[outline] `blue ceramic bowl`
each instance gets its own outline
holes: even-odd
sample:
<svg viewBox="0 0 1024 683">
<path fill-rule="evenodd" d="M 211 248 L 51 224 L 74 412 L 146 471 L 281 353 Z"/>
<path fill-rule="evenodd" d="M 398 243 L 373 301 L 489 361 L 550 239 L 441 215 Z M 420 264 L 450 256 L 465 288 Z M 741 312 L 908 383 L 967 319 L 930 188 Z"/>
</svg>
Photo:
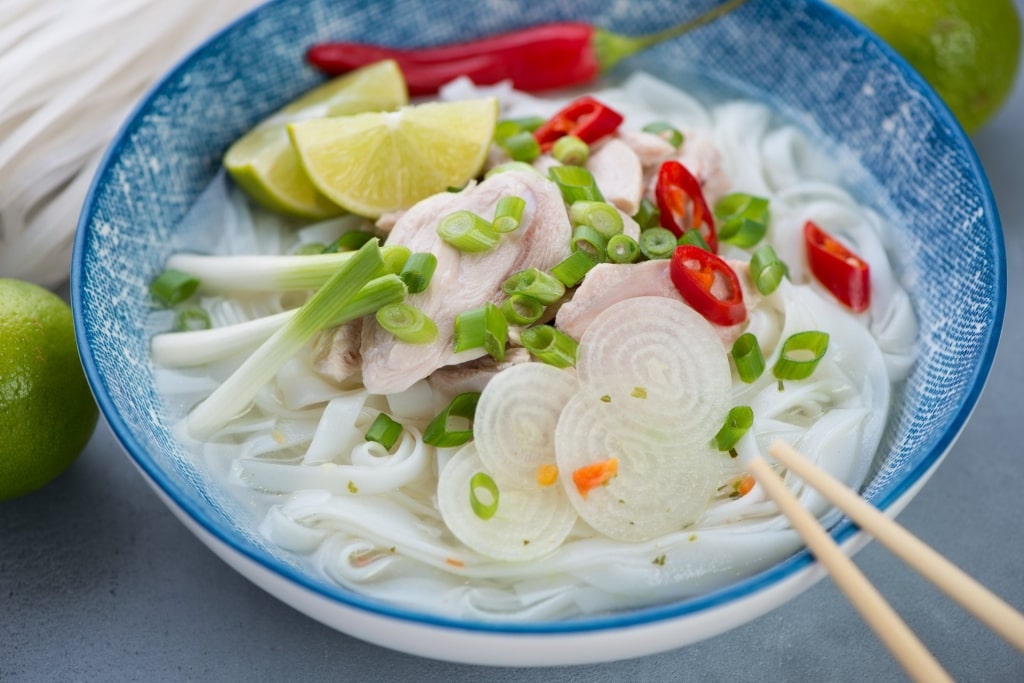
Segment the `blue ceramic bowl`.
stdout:
<svg viewBox="0 0 1024 683">
<path fill-rule="evenodd" d="M 633 611 L 561 622 L 500 625 L 451 619 L 389 605 L 357 595 L 301 570 L 267 547 L 227 493 L 195 468 L 172 436 L 146 348 L 147 285 L 168 258 L 175 226 L 217 172 L 224 149 L 248 127 L 321 80 L 302 60 L 306 45 L 328 39 L 364 40 L 410 46 L 451 42 L 554 20 L 582 20 L 623 33 L 645 33 L 674 24 L 715 3 L 660 0 L 640 3 L 568 2 L 465 2 L 457 0 L 276 0 L 238 20 L 178 65 L 149 93 L 123 127 L 101 165 L 84 208 L 76 237 L 72 275 L 74 313 L 82 359 L 98 403 L 125 450 L 160 496 L 191 530 L 241 573 L 299 610 L 354 636 L 413 654 L 474 663 L 527 665 L 577 663 L 624 658 L 682 646 L 739 625 L 790 599 L 823 575 L 804 551 L 767 570 L 711 594 Z M 848 148 L 868 172 L 904 234 L 897 235 L 896 267 L 909 285 L 920 323 L 920 356 L 897 401 L 882 447 L 883 455 L 863 495 L 893 516 L 920 488 L 954 442 L 977 401 L 997 346 L 1006 292 L 1004 247 L 993 197 L 970 142 L 938 97 L 897 55 L 855 23 L 823 3 L 806 0 L 752 0 L 738 10 L 693 33 L 632 58 L 620 71 L 639 68 L 676 84 L 707 78 L 741 94 L 770 103 L 784 114 Z M 831 531 L 850 553 L 867 541 L 843 520 Z"/>
</svg>

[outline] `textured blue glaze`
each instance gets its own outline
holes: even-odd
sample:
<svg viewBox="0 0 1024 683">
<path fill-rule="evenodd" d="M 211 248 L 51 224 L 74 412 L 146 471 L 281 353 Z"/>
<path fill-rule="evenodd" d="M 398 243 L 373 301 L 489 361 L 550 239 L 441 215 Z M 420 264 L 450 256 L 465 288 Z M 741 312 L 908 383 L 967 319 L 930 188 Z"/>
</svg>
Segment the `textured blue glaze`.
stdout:
<svg viewBox="0 0 1024 683">
<path fill-rule="evenodd" d="M 642 3 L 578 1 L 557 3 L 432 1 L 278 0 L 242 18 L 181 63 L 141 102 L 110 148 L 87 199 L 76 238 L 72 270 L 73 305 L 81 355 L 99 405 L 130 456 L 193 519 L 232 548 L 321 595 L 383 614 L 459 628 L 515 632 L 567 632 L 624 627 L 699 611 L 751 593 L 782 580 L 810 561 L 806 552 L 729 588 L 698 598 L 621 614 L 534 625 L 495 625 L 443 619 L 371 601 L 299 570 L 282 554 L 266 546 L 231 497 L 193 465 L 169 430 L 164 403 L 155 392 L 145 330 L 148 308 L 147 285 L 170 254 L 174 228 L 213 177 L 225 148 L 252 124 L 321 80 L 302 60 L 305 46 L 326 39 L 357 39 L 411 46 L 448 42 L 553 20 L 583 20 L 622 33 L 645 33 L 679 21 L 716 3 L 663 0 Z M 911 289 L 921 324 L 920 358 L 903 391 L 882 445 L 885 454 L 864 494 L 880 507 L 887 507 L 919 479 L 952 444 L 975 404 L 991 365 L 1002 323 L 1006 283 L 1001 227 L 989 187 L 968 139 L 931 90 L 890 50 L 829 7 L 816 2 L 753 0 L 739 10 L 681 39 L 656 47 L 622 68 L 642 68 L 678 84 L 708 77 L 733 91 L 768 102 L 856 159 L 869 173 L 872 202 L 900 226 L 898 268 Z M 844 521 L 832 531 L 839 538 L 849 538 L 853 527 Z"/>
</svg>

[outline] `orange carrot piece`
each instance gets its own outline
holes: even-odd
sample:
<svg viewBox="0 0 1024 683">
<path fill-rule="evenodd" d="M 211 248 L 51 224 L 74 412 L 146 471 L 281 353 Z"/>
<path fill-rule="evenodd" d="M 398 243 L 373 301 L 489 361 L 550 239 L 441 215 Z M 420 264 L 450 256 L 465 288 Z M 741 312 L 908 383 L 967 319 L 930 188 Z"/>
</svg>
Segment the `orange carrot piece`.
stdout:
<svg viewBox="0 0 1024 683">
<path fill-rule="evenodd" d="M 553 464 L 543 464 L 538 466 L 536 480 L 539 486 L 544 487 L 550 486 L 556 482 L 558 477 L 558 467 Z"/>
<path fill-rule="evenodd" d="M 609 458 L 604 460 L 597 461 L 573 471 L 573 481 L 580 495 L 585 499 L 590 491 L 605 484 L 618 473 L 618 458 Z"/>
</svg>

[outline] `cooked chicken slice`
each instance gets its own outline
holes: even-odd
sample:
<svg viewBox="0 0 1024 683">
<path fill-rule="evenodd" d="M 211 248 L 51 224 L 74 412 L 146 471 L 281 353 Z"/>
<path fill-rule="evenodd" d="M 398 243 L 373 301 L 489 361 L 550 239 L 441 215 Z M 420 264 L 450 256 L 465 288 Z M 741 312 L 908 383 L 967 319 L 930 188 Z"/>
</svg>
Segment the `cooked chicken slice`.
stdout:
<svg viewBox="0 0 1024 683">
<path fill-rule="evenodd" d="M 500 303 L 504 298 L 501 285 L 511 274 L 530 267 L 548 270 L 569 255 L 571 227 L 560 191 L 553 182 L 533 172 L 507 171 L 490 177 L 479 184 L 457 193 L 440 193 L 418 203 L 400 216 L 386 243 L 404 245 L 414 252 L 432 252 L 439 260 L 430 285 L 425 292 L 409 295 L 407 302 L 421 310 L 434 321 L 439 331 L 438 339 L 429 344 L 412 344 L 401 342 L 369 318 L 364 326 L 361 349 L 364 385 L 372 392 L 384 394 L 402 391 L 450 361 L 453 355 L 454 320 L 459 313 L 479 307 L 489 301 Z M 519 230 L 502 236 L 497 248 L 477 253 L 462 253 L 439 238 L 436 229 L 441 219 L 457 210 L 468 210 L 491 221 L 497 201 L 511 195 L 522 197 L 526 204 Z"/>
<path fill-rule="evenodd" d="M 433 389 L 448 399 L 454 398 L 458 394 L 468 392 L 481 392 L 488 382 L 499 372 L 513 365 L 530 361 L 530 353 L 522 347 L 514 347 L 509 349 L 504 360 L 499 362 L 488 356 L 456 365 L 450 365 L 439 368 L 429 376 L 428 381 Z"/>
<path fill-rule="evenodd" d="M 313 347 L 314 355 L 313 365 L 316 372 L 336 382 L 343 382 L 360 368 L 361 358 L 359 351 L 362 333 L 362 320 L 359 319 L 325 330 L 316 336 Z"/>
<path fill-rule="evenodd" d="M 606 201 L 630 215 L 634 215 L 637 211 L 644 192 L 644 176 L 639 157 L 628 144 L 616 138 L 612 138 L 603 143 L 593 151 L 585 166 L 590 171 Z"/>
<path fill-rule="evenodd" d="M 655 173 L 663 162 L 673 157 L 676 151 L 675 147 L 660 135 L 644 131 L 620 130 L 617 134 L 618 139 L 628 145 L 638 157 L 645 174 Z"/>
</svg>

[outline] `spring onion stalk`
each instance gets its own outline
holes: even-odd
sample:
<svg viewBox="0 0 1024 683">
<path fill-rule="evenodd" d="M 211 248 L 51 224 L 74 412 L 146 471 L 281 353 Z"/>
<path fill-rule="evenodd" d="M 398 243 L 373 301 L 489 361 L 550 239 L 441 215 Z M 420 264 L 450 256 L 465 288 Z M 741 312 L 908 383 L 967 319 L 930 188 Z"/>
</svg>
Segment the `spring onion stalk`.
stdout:
<svg viewBox="0 0 1024 683">
<path fill-rule="evenodd" d="M 551 269 L 551 273 L 566 287 L 573 287 L 579 284 L 585 276 L 598 262 L 591 256 L 584 251 L 573 251 L 571 254 Z"/>
<path fill-rule="evenodd" d="M 375 316 L 378 323 L 381 327 L 401 341 L 412 344 L 425 344 L 434 341 L 439 334 L 435 323 L 419 309 L 404 302 L 386 305 L 377 310 Z"/>
<path fill-rule="evenodd" d="M 502 198 L 497 202 L 493 223 L 493 229 L 500 234 L 505 234 L 513 232 L 519 228 L 522 217 L 526 204 L 523 198 L 516 196 L 507 196 Z"/>
<path fill-rule="evenodd" d="M 326 253 L 332 250 L 328 247 L 329 246 L 319 242 L 308 242 L 298 247 L 295 251 L 295 255 L 309 255 Z"/>
<path fill-rule="evenodd" d="M 489 222 L 483 218 L 467 210 L 460 210 L 452 213 L 442 219 L 437 228 L 437 234 L 446 242 L 463 252 L 482 252 L 494 248 L 498 243 L 500 236 Z"/>
<path fill-rule="evenodd" d="M 364 231 L 354 230 L 340 235 L 337 239 L 323 250 L 324 253 L 332 253 L 356 250 L 367 242 L 375 237 L 373 233 Z"/>
<path fill-rule="evenodd" d="M 200 281 L 199 291 L 209 293 L 287 291 L 310 290 L 319 288 L 358 252 L 349 251 L 339 253 L 304 255 L 244 255 L 224 256 L 178 253 L 171 256 L 167 262 L 167 268 L 179 270 L 193 276 Z M 399 272 L 390 270 L 389 263 L 403 253 L 407 256 L 409 252 L 408 247 L 396 246 L 379 247 L 387 272 Z"/>
<path fill-rule="evenodd" d="M 454 353 L 476 348 L 484 348 L 490 356 L 499 361 L 505 360 L 505 348 L 508 338 L 508 323 L 500 309 L 491 302 L 487 302 L 484 306 L 460 313 L 456 317 L 454 325 Z"/>
<path fill-rule="evenodd" d="M 756 336 L 752 333 L 746 332 L 736 339 L 731 350 L 731 354 L 741 381 L 748 384 L 752 383 L 758 379 L 765 370 L 765 360 Z"/>
<path fill-rule="evenodd" d="M 397 275 L 401 273 L 411 255 L 411 250 L 407 247 L 403 245 L 392 245 L 381 248 L 384 265 L 383 272 Z"/>
<path fill-rule="evenodd" d="M 771 245 L 764 244 L 753 253 L 750 263 L 750 274 L 760 294 L 769 295 L 775 291 L 788 271 L 786 265 L 779 259 Z"/>
<path fill-rule="evenodd" d="M 230 325 L 203 330 L 163 333 L 151 337 L 150 352 L 155 363 L 167 367 L 196 367 L 223 359 L 259 346 L 285 325 L 287 321 L 295 315 L 298 308 L 271 315 Z M 389 274 L 374 279 L 365 285 L 347 306 L 343 308 L 339 316 L 339 321 L 353 320 L 375 312 L 382 306 L 403 301 L 407 290 L 397 275 Z M 327 328 L 334 326 L 328 323 Z"/>
<path fill-rule="evenodd" d="M 551 153 L 554 159 L 564 165 L 581 166 L 585 164 L 589 157 L 590 150 L 588 144 L 578 137 L 570 135 L 566 135 L 561 137 L 556 141 L 551 149 Z"/>
<path fill-rule="evenodd" d="M 570 206 L 570 219 L 573 225 L 587 225 L 599 232 L 606 239 L 623 232 L 624 226 L 622 216 L 616 208 L 607 202 L 577 201 Z"/>
<path fill-rule="evenodd" d="M 699 230 L 695 229 L 692 229 L 685 232 L 677 241 L 677 245 L 682 245 L 695 246 L 709 252 L 712 250 Z"/>
<path fill-rule="evenodd" d="M 186 306 L 177 311 L 173 328 L 176 332 L 198 331 L 210 329 L 212 326 L 212 322 L 209 313 L 200 307 L 196 306 Z"/>
<path fill-rule="evenodd" d="M 511 119 L 504 119 L 498 122 L 495 128 L 494 137 L 495 141 L 500 143 L 511 136 L 525 131 L 531 133 L 545 123 L 547 120 L 539 116 L 524 117 Z"/>
<path fill-rule="evenodd" d="M 657 227 L 653 228 L 649 228 L 641 232 L 638 242 L 639 248 L 642 254 L 648 259 L 653 260 L 670 258 L 677 245 L 677 241 L 675 235 L 670 231 L 664 228 Z"/>
<path fill-rule="evenodd" d="M 522 131 L 511 135 L 497 142 L 508 154 L 513 161 L 531 162 L 541 155 L 540 145 L 534 137 L 532 133 L 528 131 Z"/>
<path fill-rule="evenodd" d="M 660 211 L 655 203 L 654 203 L 646 197 L 642 198 L 636 214 L 634 214 L 633 218 L 642 230 L 660 225 Z"/>
<path fill-rule="evenodd" d="M 365 433 L 365 440 L 380 443 L 386 450 L 390 451 L 401 436 L 403 432 L 403 426 L 385 413 L 379 413 Z"/>
<path fill-rule="evenodd" d="M 172 307 L 189 299 L 199 288 L 200 281 L 197 277 L 176 268 L 169 267 L 157 276 L 150 284 L 149 291 L 154 300 L 161 305 L 168 307 Z"/>
<path fill-rule="evenodd" d="M 535 298 L 522 294 L 516 293 L 508 297 L 501 305 L 501 312 L 509 324 L 519 326 L 530 325 L 542 317 L 546 308 L 544 304 Z"/>
<path fill-rule="evenodd" d="M 605 260 L 607 240 L 602 234 L 592 227 L 588 225 L 577 225 L 574 229 L 570 244 L 572 251 L 582 251 L 586 253 L 599 263 Z"/>
<path fill-rule="evenodd" d="M 469 484 L 470 505 L 475 515 L 482 520 L 489 520 L 497 512 L 499 503 L 499 488 L 491 476 L 483 472 L 477 472 L 471 478 Z M 485 499 L 481 499 L 480 492 L 485 493 Z"/>
<path fill-rule="evenodd" d="M 525 329 L 520 336 L 521 344 L 534 356 L 543 362 L 559 368 L 563 368 L 575 366 L 576 362 L 578 347 L 576 340 L 550 325 L 538 325 Z"/>
<path fill-rule="evenodd" d="M 720 239 L 743 248 L 753 247 L 765 236 L 770 218 L 768 199 L 744 193 L 731 193 L 724 196 L 716 202 L 713 211 L 718 224 L 717 233 Z"/>
<path fill-rule="evenodd" d="M 480 392 L 467 392 L 455 396 L 446 408 L 431 421 L 423 433 L 423 443 L 439 447 L 451 447 L 463 445 L 473 438 L 472 423 L 480 396 Z M 468 429 L 458 429 L 458 424 L 452 422 L 453 417 L 467 422 Z"/>
<path fill-rule="evenodd" d="M 617 234 L 609 238 L 606 247 L 606 255 L 609 262 L 620 264 L 635 262 L 641 256 L 639 245 L 636 240 L 629 236 L 624 234 Z"/>
<path fill-rule="evenodd" d="M 347 321 L 342 316 L 345 309 L 358 295 L 360 291 L 384 266 L 379 242 L 375 238 L 350 255 L 328 280 L 289 319 L 262 344 L 208 397 L 194 408 L 187 418 L 187 429 L 195 438 L 207 438 L 246 410 L 259 390 L 277 374 L 278 370 L 321 330 Z M 317 257 L 307 256 L 298 258 L 309 259 Z"/>
<path fill-rule="evenodd" d="M 410 255 L 403 265 L 398 275 L 408 288 L 409 293 L 420 293 L 427 289 L 429 285 L 437 266 L 437 257 L 429 252 L 417 252 Z"/>
<path fill-rule="evenodd" d="M 503 292 L 510 296 L 517 294 L 526 295 L 546 305 L 552 304 L 562 298 L 565 293 L 565 285 L 554 276 L 550 274 L 535 268 L 529 268 L 515 273 L 505 280 L 502 286 Z"/>
<path fill-rule="evenodd" d="M 659 122 L 647 123 L 642 129 L 643 131 L 655 134 L 664 139 L 677 149 L 684 143 L 684 136 L 677 128 L 666 122 Z"/>
<path fill-rule="evenodd" d="M 564 166 L 552 166 L 548 172 L 550 177 L 559 187 L 566 203 L 570 205 L 580 200 L 591 201 L 604 201 L 604 198 L 597 186 L 596 181 L 590 171 L 582 167 L 576 166 Z"/>
<path fill-rule="evenodd" d="M 821 331 L 804 331 L 792 335 L 783 342 L 780 355 L 773 368 L 773 374 L 779 381 L 781 389 L 782 380 L 801 380 L 810 376 L 826 353 L 829 341 L 829 335 Z"/>
<path fill-rule="evenodd" d="M 723 425 L 714 438 L 716 448 L 721 451 L 728 451 L 732 457 L 738 457 L 734 447 L 748 430 L 752 427 L 754 414 L 752 409 L 748 406 L 736 406 L 730 410 Z"/>
<path fill-rule="evenodd" d="M 509 171 L 530 172 L 539 175 L 543 175 L 533 166 L 525 162 L 517 161 L 509 161 L 497 165 L 488 170 L 484 177 L 485 179 L 497 174 Z"/>
</svg>

